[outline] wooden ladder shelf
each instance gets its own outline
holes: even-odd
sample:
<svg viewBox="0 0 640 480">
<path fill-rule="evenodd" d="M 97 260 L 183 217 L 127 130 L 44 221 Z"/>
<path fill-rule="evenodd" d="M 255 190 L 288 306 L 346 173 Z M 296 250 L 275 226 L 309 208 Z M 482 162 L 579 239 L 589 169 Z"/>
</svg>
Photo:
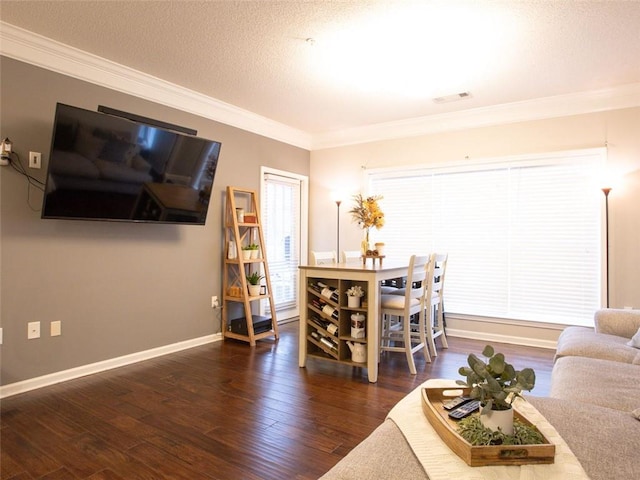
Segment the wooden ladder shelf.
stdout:
<svg viewBox="0 0 640 480">
<path fill-rule="evenodd" d="M 224 229 L 226 250 L 223 271 L 223 295 L 224 307 L 222 313 L 222 325 L 224 337 L 249 342 L 251 346 L 255 346 L 257 340 L 273 336 L 276 340 L 279 336 L 263 231 L 261 224 L 256 191 L 228 186 L 227 192 Z M 256 295 L 250 295 L 246 275 L 255 272 L 264 276 L 264 283 L 261 287 L 263 291 Z M 245 247 L 251 244 L 258 245 L 257 258 L 245 258 Z M 271 316 L 259 315 L 258 311 L 263 301 L 268 301 Z M 239 210 L 244 210 L 244 218 L 239 218 Z"/>
</svg>

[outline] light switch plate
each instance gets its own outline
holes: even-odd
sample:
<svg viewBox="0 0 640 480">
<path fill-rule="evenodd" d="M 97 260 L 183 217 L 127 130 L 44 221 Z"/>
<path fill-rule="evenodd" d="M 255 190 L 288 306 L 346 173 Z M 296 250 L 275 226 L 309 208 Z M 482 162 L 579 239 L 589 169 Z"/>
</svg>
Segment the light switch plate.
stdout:
<svg viewBox="0 0 640 480">
<path fill-rule="evenodd" d="M 31 152 L 30 150 L 29 155 L 29 167 L 35 169 L 40 169 L 41 167 L 41 153 L 39 152 Z"/>
<path fill-rule="evenodd" d="M 50 336 L 60 336 L 61 334 L 61 321 L 52 321 L 50 324 Z"/>
</svg>

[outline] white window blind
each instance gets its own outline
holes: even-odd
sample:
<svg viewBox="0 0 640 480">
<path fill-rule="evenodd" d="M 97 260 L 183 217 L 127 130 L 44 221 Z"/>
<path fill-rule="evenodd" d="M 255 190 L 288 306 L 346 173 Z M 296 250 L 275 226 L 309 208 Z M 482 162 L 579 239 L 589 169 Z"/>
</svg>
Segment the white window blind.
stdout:
<svg viewBox="0 0 640 480">
<path fill-rule="evenodd" d="M 368 173 L 369 193 L 383 195 L 382 206 L 387 224 L 374 237 L 386 242 L 385 252 L 388 257 L 404 260 L 414 252 L 440 252 L 449 254 L 445 291 L 447 312 L 489 317 L 571 324 L 591 324 L 594 311 L 600 307 L 601 293 L 602 194 L 597 185 L 597 175 L 605 154 L 598 149 L 517 159 L 512 161 L 452 169 L 388 170 Z"/>
<path fill-rule="evenodd" d="M 279 311 L 296 307 L 298 294 L 298 267 L 300 260 L 300 254 L 297 240 L 300 234 L 300 181 L 296 179 L 272 174 L 265 174 L 264 189 L 265 193 L 262 204 L 264 232 L 275 308 Z"/>
</svg>

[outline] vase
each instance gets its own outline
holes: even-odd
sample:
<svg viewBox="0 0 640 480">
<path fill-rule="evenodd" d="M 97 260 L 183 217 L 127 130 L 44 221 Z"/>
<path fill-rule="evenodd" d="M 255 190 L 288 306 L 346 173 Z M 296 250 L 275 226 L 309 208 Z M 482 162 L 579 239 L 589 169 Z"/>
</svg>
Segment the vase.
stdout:
<svg viewBox="0 0 640 480">
<path fill-rule="evenodd" d="M 354 296 L 347 296 L 348 300 L 348 307 L 351 308 L 359 308 L 360 306 L 360 297 Z"/>
<path fill-rule="evenodd" d="M 490 410 L 487 414 L 481 413 L 480 418 L 482 424 L 493 431 L 501 430 L 505 435 L 513 435 L 513 420 L 514 418 L 513 407 L 506 410 Z"/>
<path fill-rule="evenodd" d="M 251 257 L 251 251 L 249 250 L 242 250 L 242 255 L 244 260 L 249 260 Z"/>
<path fill-rule="evenodd" d="M 363 255 L 367 255 L 367 252 L 371 250 L 369 240 L 369 228 L 364 228 L 365 234 L 365 239 L 362 241 L 361 246 L 361 250 Z"/>
</svg>

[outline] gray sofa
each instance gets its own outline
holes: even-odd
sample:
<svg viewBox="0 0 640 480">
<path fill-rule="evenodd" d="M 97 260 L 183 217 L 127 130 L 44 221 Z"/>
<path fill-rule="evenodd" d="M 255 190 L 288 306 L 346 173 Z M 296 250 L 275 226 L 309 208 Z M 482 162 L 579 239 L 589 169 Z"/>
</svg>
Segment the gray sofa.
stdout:
<svg viewBox="0 0 640 480">
<path fill-rule="evenodd" d="M 596 312 L 594 320 L 595 328 L 567 327 L 559 337 L 552 377 L 550 397 L 526 396 L 527 400 L 540 411 L 561 435 L 581 463 L 585 471 L 592 480 L 627 479 L 640 478 L 640 349 L 628 345 L 640 329 L 640 310 L 620 310 L 607 309 Z M 388 419 L 321 478 L 325 480 L 370 479 L 429 479 L 394 422 Z"/>
</svg>

